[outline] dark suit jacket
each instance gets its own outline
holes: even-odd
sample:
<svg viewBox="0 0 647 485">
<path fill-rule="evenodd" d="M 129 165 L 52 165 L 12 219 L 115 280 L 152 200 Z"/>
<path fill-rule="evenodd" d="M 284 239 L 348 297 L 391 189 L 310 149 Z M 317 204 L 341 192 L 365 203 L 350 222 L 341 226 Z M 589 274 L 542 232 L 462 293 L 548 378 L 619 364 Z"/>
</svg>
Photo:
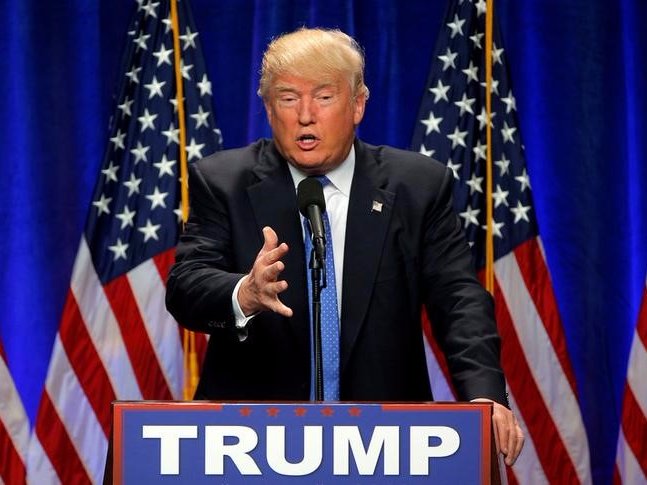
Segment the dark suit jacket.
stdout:
<svg viewBox="0 0 647 485">
<path fill-rule="evenodd" d="M 349 203 L 344 260 L 341 320 L 341 400 L 384 401 L 431 400 L 420 320 L 422 304 L 426 305 L 438 339 L 448 359 L 455 386 L 461 400 L 484 396 L 505 404 L 505 385 L 499 362 L 499 339 L 494 321 L 492 301 L 473 274 L 470 251 L 463 236 L 460 221 L 451 208 L 452 173 L 442 165 L 416 153 L 385 147 L 375 147 L 355 140 L 356 162 Z M 286 163 L 270 140 L 261 140 L 245 148 L 219 152 L 190 166 L 191 211 L 167 284 L 167 308 L 187 328 L 211 334 L 196 398 L 247 400 L 308 400 L 310 392 L 310 330 L 304 246 L 294 186 Z M 231 295 L 238 280 L 250 270 L 263 242 L 262 227 L 270 225 L 289 247 L 282 276 L 290 286 L 279 298 L 295 312 L 291 319 L 267 311 L 258 315 L 249 323 L 248 337 L 242 342 L 233 326 Z M 382 204 L 381 211 L 372 209 L 374 201 Z"/>
</svg>

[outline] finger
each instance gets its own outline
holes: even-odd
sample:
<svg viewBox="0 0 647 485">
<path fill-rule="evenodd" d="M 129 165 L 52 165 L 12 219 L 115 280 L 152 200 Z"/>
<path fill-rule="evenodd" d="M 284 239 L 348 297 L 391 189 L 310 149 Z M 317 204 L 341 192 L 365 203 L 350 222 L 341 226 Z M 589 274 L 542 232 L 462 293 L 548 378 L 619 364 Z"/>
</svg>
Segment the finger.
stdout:
<svg viewBox="0 0 647 485">
<path fill-rule="evenodd" d="M 498 430 L 499 446 L 499 450 L 502 454 L 507 455 L 509 450 L 510 427 L 508 412 L 509 414 L 509 410 L 500 410 L 497 414 L 496 426 L 494 428 Z"/>
<path fill-rule="evenodd" d="M 494 437 L 495 441 L 495 445 L 497 453 L 501 452 L 499 429 L 498 422 L 493 419 L 494 426 L 493 427 Z"/>
<path fill-rule="evenodd" d="M 284 304 L 278 297 L 276 294 L 272 299 L 267 302 L 267 308 L 272 311 L 286 317 L 292 317 L 293 313 L 292 309 Z M 287 288 L 287 281 L 276 282 L 275 286 L 282 288 L 280 291 L 282 291 Z"/>
<path fill-rule="evenodd" d="M 508 437 L 506 447 L 506 461 L 508 465 L 512 465 L 516 459 L 515 453 L 517 446 L 517 442 L 518 436 L 516 430 L 517 426 L 512 415 L 511 418 L 507 424 L 506 428 L 508 433 Z"/>
<path fill-rule="evenodd" d="M 278 298 L 278 294 L 286 290 L 289 284 L 284 280 L 280 280 L 282 281 L 277 281 L 272 283 L 268 283 L 265 285 L 264 292 L 267 296 L 268 300 L 274 300 Z"/>
<path fill-rule="evenodd" d="M 516 430 L 516 439 L 513 451 L 509 455 L 510 460 L 511 458 L 512 463 L 510 465 L 514 464 L 521 452 L 522 451 L 525 440 L 524 434 L 520 427 L 516 424 L 515 426 Z"/>
<path fill-rule="evenodd" d="M 264 281 L 269 282 L 275 282 L 278 278 L 281 273 L 285 268 L 283 261 L 278 261 L 266 267 L 263 271 L 263 277 Z"/>
<path fill-rule="evenodd" d="M 263 235 L 264 239 L 264 243 L 262 248 L 261 253 L 267 252 L 277 247 L 278 243 L 278 237 L 275 231 L 269 226 L 265 226 L 262 230 Z"/>
<path fill-rule="evenodd" d="M 291 308 L 288 307 L 278 300 L 277 299 L 278 303 L 273 310 L 273 311 L 285 317 L 290 318 L 293 316 L 293 312 Z"/>
<path fill-rule="evenodd" d="M 288 246 L 286 243 L 282 243 L 274 248 L 264 253 L 262 249 L 258 256 L 262 256 L 264 264 L 272 264 L 281 259 L 288 251 Z"/>
</svg>

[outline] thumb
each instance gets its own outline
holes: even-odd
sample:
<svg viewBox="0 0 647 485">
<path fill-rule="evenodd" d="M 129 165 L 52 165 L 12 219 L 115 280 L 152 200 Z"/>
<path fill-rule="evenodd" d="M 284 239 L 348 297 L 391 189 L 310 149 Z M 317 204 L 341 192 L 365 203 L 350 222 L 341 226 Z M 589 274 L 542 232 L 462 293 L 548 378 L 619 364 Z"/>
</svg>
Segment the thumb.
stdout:
<svg viewBox="0 0 647 485">
<path fill-rule="evenodd" d="M 261 251 L 266 252 L 271 250 L 277 247 L 278 243 L 278 237 L 275 231 L 269 226 L 265 226 L 262 231 L 264 239 L 264 243 Z"/>
</svg>

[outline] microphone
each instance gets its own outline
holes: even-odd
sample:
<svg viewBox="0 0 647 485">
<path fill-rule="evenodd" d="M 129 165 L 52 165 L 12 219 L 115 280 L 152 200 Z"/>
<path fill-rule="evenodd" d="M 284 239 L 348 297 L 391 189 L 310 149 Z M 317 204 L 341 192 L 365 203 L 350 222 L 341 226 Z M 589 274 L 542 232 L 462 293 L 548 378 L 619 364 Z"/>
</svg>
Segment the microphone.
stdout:
<svg viewBox="0 0 647 485">
<path fill-rule="evenodd" d="M 325 234 L 322 215 L 325 211 L 325 199 L 323 193 L 323 188 L 320 182 L 316 178 L 308 177 L 300 182 L 297 188 L 297 200 L 300 213 L 309 221 L 312 234 L 312 241 L 316 256 L 322 263 L 325 259 Z"/>
</svg>

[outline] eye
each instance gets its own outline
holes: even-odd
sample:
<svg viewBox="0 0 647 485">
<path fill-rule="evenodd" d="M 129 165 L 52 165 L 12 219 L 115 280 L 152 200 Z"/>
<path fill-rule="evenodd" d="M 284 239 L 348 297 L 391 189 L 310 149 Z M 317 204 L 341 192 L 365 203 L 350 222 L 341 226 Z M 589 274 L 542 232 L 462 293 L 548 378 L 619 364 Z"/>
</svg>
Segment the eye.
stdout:
<svg viewBox="0 0 647 485">
<path fill-rule="evenodd" d="M 295 104 L 298 100 L 297 96 L 291 95 L 283 95 L 279 97 L 278 101 L 281 106 L 291 106 Z"/>
<path fill-rule="evenodd" d="M 333 94 L 329 93 L 321 93 L 323 94 L 319 94 L 316 98 L 320 105 L 327 105 L 332 103 L 333 102 L 335 98 Z"/>
</svg>

